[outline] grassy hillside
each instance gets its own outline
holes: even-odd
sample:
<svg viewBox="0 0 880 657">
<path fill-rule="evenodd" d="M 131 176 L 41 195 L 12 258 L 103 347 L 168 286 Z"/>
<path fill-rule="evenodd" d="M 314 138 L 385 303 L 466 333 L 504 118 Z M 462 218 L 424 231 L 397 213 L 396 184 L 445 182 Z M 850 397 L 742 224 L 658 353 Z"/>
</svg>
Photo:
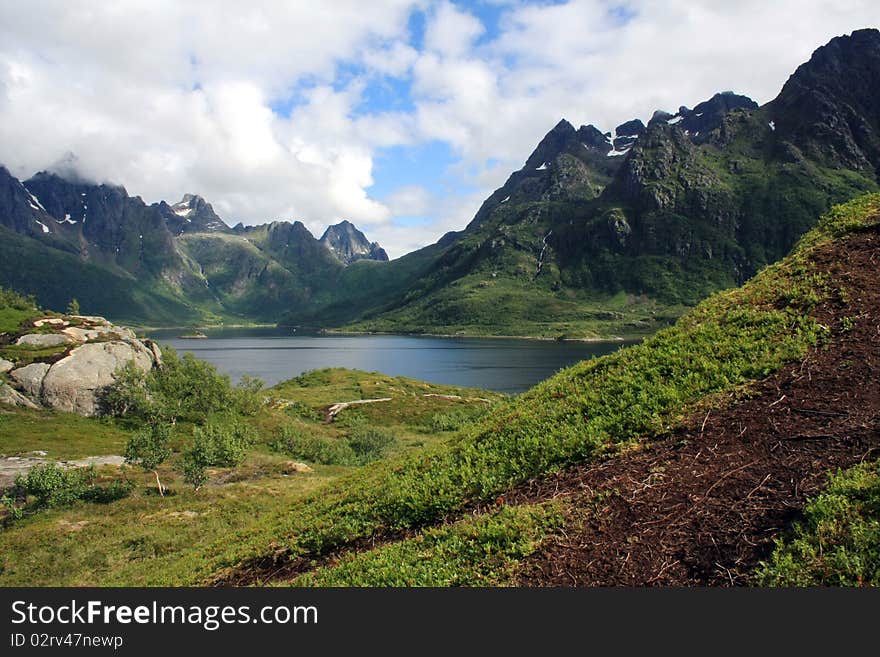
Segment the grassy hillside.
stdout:
<svg viewBox="0 0 880 657">
<path fill-rule="evenodd" d="M 780 139 L 769 126 L 774 110 L 769 106 L 751 112 L 733 111 L 707 140 L 697 142 L 672 125 L 655 124 L 635 146 L 615 179 L 595 198 L 518 198 L 516 194 L 482 209 L 482 215 L 448 251 L 414 281 L 394 306 L 384 311 L 374 309 L 347 327 L 354 330 L 454 334 L 588 337 L 653 333 L 712 293 L 739 285 L 760 269 L 784 256 L 830 206 L 878 189 L 874 171 L 828 166 L 804 156 L 794 144 Z M 556 184 L 564 189 L 567 181 L 561 177 Z"/>
<path fill-rule="evenodd" d="M 346 457 L 351 435 L 390 437 L 385 458 L 395 458 L 441 440 L 472 419 L 481 416 L 505 397 L 494 392 L 431 384 L 374 373 L 334 369 L 311 372 L 267 390 L 268 404 L 247 421 L 257 436 L 244 462 L 235 467 L 211 467 L 208 481 L 198 492 L 185 483 L 176 468 L 192 438 L 192 423 L 179 424 L 173 439 L 174 456 L 159 468 L 162 481 L 171 489 L 164 499 L 157 496 L 149 474 L 134 468 L 125 468 L 121 475 L 136 485 L 130 497 L 106 504 L 84 502 L 46 510 L 0 527 L 0 584 L 59 585 L 156 583 L 182 584 L 193 570 L 210 571 L 249 552 L 258 553 L 271 540 L 290 508 L 298 506 L 303 495 L 362 467 Z M 0 404 L 0 456 L 31 456 L 34 449 L 46 452 L 46 459 L 66 459 L 122 453 L 137 425 L 124 420 L 92 419 L 55 411 L 14 408 Z M 346 408 L 330 423 L 325 422 L 325 408 L 332 403 L 375 398 L 391 398 L 381 403 Z M 99 481 L 111 481 L 121 474 L 115 468 L 102 468 Z M 293 465 L 307 460 L 309 468 Z"/>
</svg>

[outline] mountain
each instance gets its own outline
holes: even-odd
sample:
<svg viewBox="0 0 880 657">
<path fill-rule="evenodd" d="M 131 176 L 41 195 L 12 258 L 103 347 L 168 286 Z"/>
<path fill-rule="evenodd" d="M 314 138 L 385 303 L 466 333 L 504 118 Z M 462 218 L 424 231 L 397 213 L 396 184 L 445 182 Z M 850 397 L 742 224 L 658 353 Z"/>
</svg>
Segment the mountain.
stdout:
<svg viewBox="0 0 880 657">
<path fill-rule="evenodd" d="M 199 195 L 185 194 L 180 202 L 170 205 L 163 201 L 157 204 L 159 210 L 172 234 L 179 235 L 185 232 L 226 232 L 231 228 L 215 213 L 212 206 Z"/>
<path fill-rule="evenodd" d="M 43 306 L 64 307 L 71 298 L 77 298 L 85 311 L 142 324 L 186 324 L 222 321 L 225 317 L 239 321 L 274 321 L 285 311 L 313 305 L 312 297 L 333 284 L 345 264 L 299 222 L 274 222 L 262 226 L 229 228 L 204 198 L 189 193 L 173 206 L 164 201 L 148 205 L 119 186 L 95 183 L 43 171 L 22 183 L 0 166 L 0 255 L 0 284 L 34 295 Z M 369 246 L 367 257 L 388 260 L 379 244 L 370 244 L 357 228 L 344 222 L 350 229 L 339 242 L 351 254 L 361 254 L 363 242 Z"/>
<path fill-rule="evenodd" d="M 388 255 L 377 242 L 369 242 L 363 233 L 346 219 L 339 223 L 328 227 L 320 239 L 320 243 L 345 265 L 347 266 L 358 260 L 365 259 L 379 261 L 389 261 Z"/>
<path fill-rule="evenodd" d="M 728 91 L 674 113 L 657 111 L 646 126 L 636 118 L 607 133 L 591 125 L 576 128 L 563 119 L 543 139 L 521 168 L 484 202 L 465 231 L 449 237 L 433 264 L 396 299 L 380 309 L 368 310 L 349 328 L 372 331 L 416 331 L 537 335 L 592 335 L 651 332 L 712 292 L 742 283 L 763 267 L 783 256 L 829 206 L 878 188 L 880 152 L 880 31 L 868 29 L 831 40 L 795 71 L 774 100 L 760 107 L 748 98 Z"/>
<path fill-rule="evenodd" d="M 713 292 L 738 285 L 788 252 L 822 212 L 834 204 L 877 189 L 880 172 L 880 31 L 868 29 L 833 39 L 793 73 L 776 98 L 761 106 L 745 96 L 725 90 L 694 106 L 655 112 L 647 124 L 635 117 L 610 130 L 560 120 L 539 143 L 523 165 L 484 201 L 469 224 L 430 246 L 389 262 L 384 251 L 346 220 L 330 228 L 317 240 L 301 222 L 275 222 L 256 227 L 228 226 L 204 199 L 188 193 L 179 203 L 147 205 L 121 188 L 43 172 L 22 183 L 0 169 L 0 230 L 8 233 L 0 283 L 45 297 L 77 296 L 87 310 L 138 323 L 216 321 L 226 318 L 367 331 L 580 337 L 652 333 Z"/>
</svg>

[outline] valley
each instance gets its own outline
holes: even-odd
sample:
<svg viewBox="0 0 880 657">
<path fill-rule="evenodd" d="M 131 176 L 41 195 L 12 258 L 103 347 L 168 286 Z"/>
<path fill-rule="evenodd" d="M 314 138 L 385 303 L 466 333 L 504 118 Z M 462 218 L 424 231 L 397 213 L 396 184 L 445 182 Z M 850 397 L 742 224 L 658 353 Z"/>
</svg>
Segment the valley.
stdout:
<svg viewBox="0 0 880 657">
<path fill-rule="evenodd" d="M 256 226 L 233 221 L 196 193 L 149 204 L 119 185 L 82 179 L 75 171 L 43 171 L 21 179 L 0 168 L 0 586 L 582 587 L 880 586 L 880 401 L 876 384 L 880 353 L 880 30 L 863 29 L 831 39 L 795 70 L 772 100 L 763 104 L 725 90 L 694 106 L 624 121 L 612 130 L 560 120 L 462 228 L 396 259 L 345 218 L 315 237 L 309 217 L 271 218 Z"/>
</svg>

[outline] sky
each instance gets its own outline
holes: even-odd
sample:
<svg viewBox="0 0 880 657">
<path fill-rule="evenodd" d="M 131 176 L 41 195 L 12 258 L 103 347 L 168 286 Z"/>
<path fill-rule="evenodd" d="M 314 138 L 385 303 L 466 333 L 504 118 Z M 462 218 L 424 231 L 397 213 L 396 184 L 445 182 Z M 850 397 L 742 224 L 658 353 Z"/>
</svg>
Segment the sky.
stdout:
<svg viewBox="0 0 880 657">
<path fill-rule="evenodd" d="M 728 1 L 666 0 L 472 1 L 412 0 L 121 0 L 98 3 L 91 0 L 6 0 L 0 4 L 0 162 L 22 179 L 40 170 L 74 170 L 88 180 L 121 184 L 147 202 L 178 201 L 186 192 L 203 195 L 229 224 L 301 219 L 318 237 L 328 225 L 348 218 L 396 258 L 467 224 L 485 198 L 522 165 L 540 140 L 563 116 L 576 126 L 592 123 L 605 132 L 632 118 L 649 119 L 654 110 L 692 106 L 720 91 L 731 90 L 763 103 L 774 98 L 795 68 L 832 37 L 880 23 L 876 0 L 746 0 Z"/>
</svg>

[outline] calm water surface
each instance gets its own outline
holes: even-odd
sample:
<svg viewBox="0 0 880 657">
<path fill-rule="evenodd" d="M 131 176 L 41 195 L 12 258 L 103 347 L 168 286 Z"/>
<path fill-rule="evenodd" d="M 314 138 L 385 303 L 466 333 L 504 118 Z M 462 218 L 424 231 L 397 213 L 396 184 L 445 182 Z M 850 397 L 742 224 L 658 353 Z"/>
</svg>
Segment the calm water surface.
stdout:
<svg viewBox="0 0 880 657">
<path fill-rule="evenodd" d="M 149 336 L 182 352 L 187 352 L 212 363 L 236 380 L 245 375 L 257 377 L 272 385 L 310 370 L 328 367 L 340 367 L 380 372 L 395 376 L 404 376 L 440 384 L 474 387 L 509 393 L 521 393 L 561 369 L 582 360 L 610 353 L 631 342 L 567 342 L 497 339 L 417 337 L 413 336 L 362 336 L 294 335 L 287 330 L 272 329 L 232 329 L 206 330 L 207 339 L 180 339 L 181 330 L 155 331 Z"/>
</svg>

